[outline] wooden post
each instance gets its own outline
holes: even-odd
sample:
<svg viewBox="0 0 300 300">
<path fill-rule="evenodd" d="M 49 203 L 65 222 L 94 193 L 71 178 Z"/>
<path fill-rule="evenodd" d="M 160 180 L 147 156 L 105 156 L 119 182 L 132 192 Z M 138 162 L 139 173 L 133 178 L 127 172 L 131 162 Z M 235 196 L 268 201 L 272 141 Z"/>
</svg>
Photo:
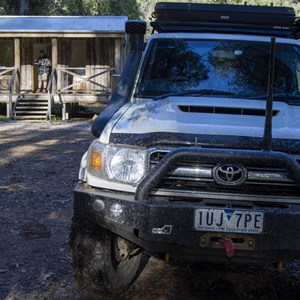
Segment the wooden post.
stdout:
<svg viewBox="0 0 300 300">
<path fill-rule="evenodd" d="M 15 69 L 16 67 L 19 71 L 20 73 L 21 61 L 21 47 L 20 40 L 19 38 L 15 38 L 14 41 L 14 61 Z M 14 89 L 18 94 L 20 91 L 20 86 L 21 82 L 16 82 L 15 83 Z M 21 77 L 20 80 L 21 81 Z"/>
<path fill-rule="evenodd" d="M 58 42 L 57 38 L 53 38 L 52 41 L 52 68 L 57 68 L 58 60 Z"/>
<path fill-rule="evenodd" d="M 114 72 L 115 74 L 119 74 L 121 73 L 122 65 L 122 61 L 121 56 L 122 52 L 121 47 L 121 39 L 117 38 L 116 37 L 115 41 L 114 62 L 114 66 L 115 68 Z"/>
<path fill-rule="evenodd" d="M 121 67 L 121 73 L 124 69 L 124 68 L 126 60 L 126 39 L 124 36 L 121 40 L 121 62 L 122 60 Z"/>
<path fill-rule="evenodd" d="M 12 117 L 12 94 L 10 91 L 9 96 L 9 101 L 7 107 L 7 116 L 10 120 Z"/>
<path fill-rule="evenodd" d="M 66 57 L 67 63 L 66 67 L 68 67 L 72 66 L 71 55 L 71 50 L 72 46 L 71 39 L 67 39 L 66 41 L 67 45 L 66 52 Z M 64 86 L 63 84 L 62 88 L 67 86 L 72 83 L 72 77 L 74 76 L 69 76 L 71 75 L 65 73 L 64 76 Z"/>
<path fill-rule="evenodd" d="M 53 38 L 52 41 L 52 70 L 57 69 L 58 61 L 58 42 L 57 38 Z M 50 92 L 54 93 L 55 92 L 55 88 L 57 88 L 54 86 L 56 83 L 54 79 L 54 84 L 52 86 L 52 91 Z"/>
<path fill-rule="evenodd" d="M 97 73 L 101 71 L 101 37 L 100 39 L 99 37 L 95 39 L 95 54 L 96 52 L 95 59 L 95 73 Z M 102 84 L 101 83 L 102 76 L 99 76 L 95 78 L 95 80 L 98 84 Z M 101 88 L 99 87 L 95 87 L 95 91 L 96 89 L 98 93 Z"/>
<path fill-rule="evenodd" d="M 14 41 L 14 62 L 15 68 L 18 68 L 20 70 L 21 53 L 20 44 L 20 40 L 19 38 L 15 38 Z"/>
<path fill-rule="evenodd" d="M 113 65 L 115 69 L 112 71 L 110 79 L 110 86 L 113 93 L 113 91 L 116 85 L 120 75 L 122 73 L 124 61 L 123 63 L 123 40 L 120 38 L 116 38 L 114 41 L 114 61 Z"/>
<path fill-rule="evenodd" d="M 20 46 L 20 40 L 19 38 L 15 38 L 14 41 L 14 64 L 16 69 L 20 70 L 21 55 Z M 9 91 L 9 100 L 7 106 L 7 117 L 11 118 L 12 116 L 12 104 L 13 94 L 16 90 L 19 94 L 20 90 L 19 88 L 20 86 L 20 82 L 16 82 L 15 80 L 14 87 L 13 85 L 12 90 Z"/>
<path fill-rule="evenodd" d="M 91 54 L 91 43 L 90 39 L 87 39 L 87 52 L 86 50 L 87 55 L 87 59 L 86 72 L 86 76 L 87 78 L 91 76 L 92 59 Z M 86 89 L 88 93 L 91 93 L 91 84 L 88 82 L 86 82 Z"/>
<path fill-rule="evenodd" d="M 6 105 L 6 114 L 7 118 L 10 118 L 11 114 L 11 110 L 10 99 L 10 94 L 9 96 L 9 101 Z"/>
</svg>

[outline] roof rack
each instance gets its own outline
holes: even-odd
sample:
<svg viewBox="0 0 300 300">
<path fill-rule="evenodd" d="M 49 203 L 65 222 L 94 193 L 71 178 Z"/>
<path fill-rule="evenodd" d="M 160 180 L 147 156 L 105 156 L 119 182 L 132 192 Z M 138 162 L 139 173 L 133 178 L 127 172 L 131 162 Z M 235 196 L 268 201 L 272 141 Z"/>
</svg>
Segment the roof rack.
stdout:
<svg viewBox="0 0 300 300">
<path fill-rule="evenodd" d="M 155 5 L 155 10 L 152 15 L 156 20 L 150 23 L 154 30 L 158 32 L 206 32 L 229 33 L 239 33 L 299 38 L 300 36 L 300 22 L 297 22 L 294 9 L 289 7 L 258 6 L 236 5 L 211 4 L 164 2 L 160 2 Z"/>
</svg>

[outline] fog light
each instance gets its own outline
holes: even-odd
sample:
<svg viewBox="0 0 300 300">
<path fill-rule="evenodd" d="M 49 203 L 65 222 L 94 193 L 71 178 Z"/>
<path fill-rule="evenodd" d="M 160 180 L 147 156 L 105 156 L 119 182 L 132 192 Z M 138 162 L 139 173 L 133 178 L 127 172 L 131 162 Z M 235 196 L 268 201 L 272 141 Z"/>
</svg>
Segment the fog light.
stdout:
<svg viewBox="0 0 300 300">
<path fill-rule="evenodd" d="M 110 211 L 113 217 L 118 217 L 122 214 L 123 210 L 122 206 L 119 204 L 114 204 L 110 207 Z"/>
<path fill-rule="evenodd" d="M 98 199 L 94 201 L 92 205 L 93 209 L 97 212 L 100 212 L 104 210 L 105 206 L 104 201 L 99 199 Z"/>
</svg>

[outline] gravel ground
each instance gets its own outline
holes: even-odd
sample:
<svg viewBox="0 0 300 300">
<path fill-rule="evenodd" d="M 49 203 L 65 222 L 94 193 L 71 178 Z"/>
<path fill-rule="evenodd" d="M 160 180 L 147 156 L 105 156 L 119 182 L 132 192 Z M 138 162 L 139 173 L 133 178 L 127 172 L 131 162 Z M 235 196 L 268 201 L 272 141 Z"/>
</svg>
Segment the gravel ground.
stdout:
<svg viewBox="0 0 300 300">
<path fill-rule="evenodd" d="M 91 123 L 87 121 L 61 123 L 0 123 L 0 246 L 1 255 L 0 266 L 0 299 L 92 299 L 73 281 L 68 245 L 68 238 L 72 213 L 72 194 L 76 181 L 81 157 L 93 139 L 90 130 Z M 283 272 L 278 272 L 274 267 L 250 267 L 198 264 L 172 263 L 168 265 L 155 258 L 151 258 L 143 273 L 129 291 L 121 296 L 109 298 L 99 295 L 99 299 L 157 299 L 161 300 L 190 299 L 214 300 L 223 299 L 300 299 L 300 261 L 289 262 L 284 265 Z"/>
</svg>

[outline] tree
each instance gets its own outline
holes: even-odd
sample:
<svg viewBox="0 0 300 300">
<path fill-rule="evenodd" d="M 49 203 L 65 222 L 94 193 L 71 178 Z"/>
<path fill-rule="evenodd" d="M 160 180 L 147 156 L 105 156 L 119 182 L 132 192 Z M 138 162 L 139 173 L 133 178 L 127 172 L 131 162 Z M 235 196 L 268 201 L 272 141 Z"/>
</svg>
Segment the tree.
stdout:
<svg viewBox="0 0 300 300">
<path fill-rule="evenodd" d="M 51 15 L 125 15 L 132 19 L 139 18 L 141 17 L 141 13 L 138 4 L 136 0 L 128 0 L 126 1 L 112 0 L 58 0 L 48 0 L 49 4 L 49 11 Z"/>
<path fill-rule="evenodd" d="M 0 15 L 5 14 L 6 10 L 5 9 L 5 1 L 4 0 L 0 0 Z"/>
<path fill-rule="evenodd" d="M 24 0 L 17 1 L 11 0 L 1 0 L 0 3 L 0 14 L 15 15 L 31 15 L 44 14 L 40 12 L 46 11 L 45 8 L 47 4 L 48 0 L 34 0 L 36 1 Z"/>
<path fill-rule="evenodd" d="M 15 15 L 125 15 L 129 17 L 129 19 L 143 19 L 147 21 L 151 20 L 151 15 L 154 10 L 155 5 L 158 0 L 128 0 L 124 1 L 120 0 L 33 0 L 21 0 L 17 1 L 13 0 L 0 0 L 0 14 Z M 205 3 L 239 4 L 243 4 L 245 1 L 249 5 L 270 5 L 270 0 L 176 0 L 178 2 Z M 300 14 L 300 4 L 298 0 L 272 0 L 273 6 L 290 6 L 294 7 L 297 14 Z M 175 1 L 175 0 L 162 0 L 166 2 Z"/>
<path fill-rule="evenodd" d="M 137 0 L 128 0 L 124 1 L 116 0 L 34 0 L 36 1 L 24 0 L 17 1 L 13 0 L 0 0 L 0 14 L 15 15 L 125 15 L 132 19 L 142 18 L 142 14 Z"/>
</svg>

